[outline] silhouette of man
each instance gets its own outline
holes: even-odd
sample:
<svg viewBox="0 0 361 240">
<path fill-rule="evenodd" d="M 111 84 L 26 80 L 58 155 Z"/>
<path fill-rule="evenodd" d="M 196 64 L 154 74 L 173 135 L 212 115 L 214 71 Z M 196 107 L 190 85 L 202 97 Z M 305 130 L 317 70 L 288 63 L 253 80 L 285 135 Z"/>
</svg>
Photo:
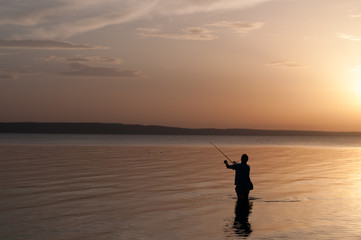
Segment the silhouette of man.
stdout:
<svg viewBox="0 0 361 240">
<path fill-rule="evenodd" d="M 250 179 L 250 167 L 247 163 L 248 161 L 248 156 L 244 153 L 241 157 L 241 163 L 234 163 L 231 165 L 229 165 L 226 159 L 224 162 L 227 168 L 235 170 L 235 182 L 234 184 L 236 185 L 235 190 L 237 194 L 238 200 L 248 201 L 249 191 L 253 189 L 253 185 Z"/>
</svg>

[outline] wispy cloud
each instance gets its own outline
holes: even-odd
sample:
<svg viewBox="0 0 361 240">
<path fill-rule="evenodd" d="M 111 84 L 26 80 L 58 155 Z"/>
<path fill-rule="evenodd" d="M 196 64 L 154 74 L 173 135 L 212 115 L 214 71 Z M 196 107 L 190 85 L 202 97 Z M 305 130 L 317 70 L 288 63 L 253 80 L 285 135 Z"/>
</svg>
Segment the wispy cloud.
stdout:
<svg viewBox="0 0 361 240">
<path fill-rule="evenodd" d="M 98 56 L 84 56 L 78 55 L 74 57 L 65 57 L 49 56 L 44 59 L 46 61 L 56 61 L 63 62 L 69 64 L 70 70 L 58 73 L 60 75 L 72 76 L 85 77 L 138 77 L 143 76 L 141 72 L 136 70 L 126 69 L 120 68 L 119 65 L 123 62 L 118 58 L 113 58 Z"/>
<path fill-rule="evenodd" d="M 354 15 L 349 15 L 350 18 L 361 18 L 361 14 L 352 14 Z"/>
<path fill-rule="evenodd" d="M 272 67 L 283 68 L 305 68 L 308 66 L 301 65 L 295 62 L 291 61 L 275 61 L 273 62 L 268 63 L 266 64 Z"/>
<path fill-rule="evenodd" d="M 343 33 L 339 33 L 337 34 L 339 38 L 353 41 L 361 41 L 361 36 L 357 36 L 349 34 Z"/>
<path fill-rule="evenodd" d="M 86 44 L 82 44 L 74 43 L 66 41 L 46 40 L 8 40 L 0 39 L 0 48 L 17 48 L 38 49 L 67 49 L 71 50 L 84 49 L 106 49 L 106 47 L 88 45 Z"/>
<path fill-rule="evenodd" d="M 12 80 L 17 79 L 19 74 L 33 74 L 34 72 L 26 70 L 13 69 L 7 68 L 0 68 L 0 79 L 5 80 Z"/>
<path fill-rule="evenodd" d="M 74 62 L 92 64 L 114 64 L 118 65 L 124 62 L 122 60 L 118 58 L 114 58 L 99 56 L 87 56 L 77 55 L 73 57 L 66 57 L 52 56 L 48 56 L 43 59 L 46 61 L 55 61 L 70 62 Z"/>
<path fill-rule="evenodd" d="M 54 38 L 58 37 L 67 38 L 72 36 L 78 34 L 91 31 L 102 28 L 107 26 L 125 23 L 135 20 L 147 15 L 151 9 L 153 4 L 152 3 L 148 4 L 144 4 L 138 8 L 134 8 L 133 10 L 126 12 L 121 9 L 117 8 L 117 11 L 113 11 L 104 13 L 98 15 L 96 14 L 82 18 L 76 19 L 71 22 L 67 21 L 59 22 L 55 28 L 52 26 L 46 25 L 32 30 L 30 36 L 34 35 L 43 38 Z"/>
<path fill-rule="evenodd" d="M 192 14 L 202 12 L 209 12 L 229 10 L 240 9 L 251 7 L 257 5 L 261 3 L 271 1 L 269 0 L 202 0 L 171 0 L 173 1 L 165 0 L 159 0 L 154 11 L 159 14 L 168 15 L 179 15 Z"/>
<path fill-rule="evenodd" d="M 356 66 L 352 68 L 351 67 L 350 71 L 355 72 L 361 72 L 361 66 Z"/>
<path fill-rule="evenodd" d="M 44 0 L 30 1 L 19 4 L 19 1 L 9 0 L 2 0 L 0 11 L 0 25 L 13 25 L 17 29 L 17 38 L 60 38 L 65 39 L 74 35 L 94 30 L 111 25 L 131 22 L 136 20 L 153 16 L 174 16 L 204 12 L 210 12 L 240 9 L 254 6 L 261 3 L 274 0 L 171 0 L 104 0 L 100 1 L 80 0 L 74 1 L 64 0 L 52 1 Z"/>
<path fill-rule="evenodd" d="M 220 22 L 213 23 L 211 24 L 207 24 L 208 26 L 225 27 L 229 27 L 231 28 L 237 33 L 244 35 L 252 31 L 260 28 L 265 24 L 261 22 L 254 22 L 236 21 L 222 21 Z"/>
<path fill-rule="evenodd" d="M 69 71 L 64 72 L 60 73 L 61 75 L 74 76 L 96 77 L 137 77 L 141 76 L 141 72 L 139 71 L 132 70 L 107 67 L 103 67 L 89 66 L 84 64 L 78 63 L 72 62 L 74 63 L 70 63 L 71 70 Z"/>
<path fill-rule="evenodd" d="M 87 8 L 91 6 L 91 0 L 88 5 L 81 1 L 74 1 L 72 4 L 68 1 L 61 0 L 56 2 L 52 1 L 43 1 L 39 0 L 20 4 L 15 1 L 9 0 L 3 0 L 2 3 L 0 22 L 0 25 L 10 25 L 31 26 L 35 26 L 46 22 L 52 19 L 59 19 L 59 15 L 68 16 L 76 9 L 79 8 L 79 11 L 83 7 Z"/>
<path fill-rule="evenodd" d="M 16 55 L 19 53 L 11 52 L 0 52 L 0 56 L 7 56 Z"/>
<path fill-rule="evenodd" d="M 12 80 L 17 78 L 17 75 L 13 73 L 2 72 L 0 69 L 0 80 Z"/>
<path fill-rule="evenodd" d="M 183 40 L 213 40 L 219 38 L 215 35 L 211 34 L 211 31 L 205 28 L 197 27 L 188 27 L 182 29 L 182 33 L 161 33 L 159 29 L 151 28 L 138 28 L 139 33 L 141 36 L 150 37 L 155 37 L 168 39 Z"/>
<path fill-rule="evenodd" d="M 38 0 L 36 5 L 32 2 L 27 4 L 16 4 L 15 1 L 5 0 L 8 6 L 0 11 L 0 25 L 17 25 L 20 33 L 14 36 L 18 38 L 41 38 L 45 39 L 54 38 L 68 38 L 74 35 L 94 30 L 111 25 L 124 23 L 135 20 L 148 15 L 157 1 L 153 0 L 105 0 L 99 1 L 79 0 L 75 1 L 63 0 L 58 0 L 57 2 L 44 0 Z"/>
</svg>

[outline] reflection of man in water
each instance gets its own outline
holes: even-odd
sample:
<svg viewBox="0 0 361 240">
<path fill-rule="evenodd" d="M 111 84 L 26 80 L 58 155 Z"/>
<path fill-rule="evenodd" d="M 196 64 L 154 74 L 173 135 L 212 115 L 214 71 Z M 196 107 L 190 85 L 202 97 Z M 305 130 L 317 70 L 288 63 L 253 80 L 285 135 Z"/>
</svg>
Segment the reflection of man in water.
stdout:
<svg viewBox="0 0 361 240">
<path fill-rule="evenodd" d="M 241 158 L 241 163 L 234 163 L 231 165 L 229 165 L 226 159 L 224 162 L 227 168 L 235 170 L 235 183 L 236 187 L 235 189 L 237 194 L 238 200 L 241 200 L 248 201 L 249 191 L 253 189 L 253 185 L 250 179 L 250 167 L 247 163 L 249 157 L 245 154 L 243 154 Z"/>
<path fill-rule="evenodd" d="M 251 225 L 249 222 L 249 215 L 252 208 L 252 204 L 238 199 L 235 208 L 235 217 L 233 225 L 233 230 L 236 235 L 243 237 L 248 237 L 251 233 L 252 232 Z"/>
</svg>

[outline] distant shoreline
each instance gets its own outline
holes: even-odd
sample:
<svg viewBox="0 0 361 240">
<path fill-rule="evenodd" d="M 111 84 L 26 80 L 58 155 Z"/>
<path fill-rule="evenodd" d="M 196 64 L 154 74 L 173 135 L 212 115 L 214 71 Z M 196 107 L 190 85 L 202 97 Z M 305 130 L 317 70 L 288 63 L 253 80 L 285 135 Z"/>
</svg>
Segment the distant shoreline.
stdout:
<svg viewBox="0 0 361 240">
<path fill-rule="evenodd" d="M 43 134 L 118 134 L 141 135 L 219 135 L 242 136 L 361 136 L 361 132 L 342 132 L 320 131 L 285 130 L 269 130 L 247 129 L 227 129 L 205 128 L 188 128 L 172 127 L 152 125 L 125 124 L 111 123 L 53 123 L 31 122 L 5 122 L 0 124 L 0 133 L 4 133 Z"/>
</svg>

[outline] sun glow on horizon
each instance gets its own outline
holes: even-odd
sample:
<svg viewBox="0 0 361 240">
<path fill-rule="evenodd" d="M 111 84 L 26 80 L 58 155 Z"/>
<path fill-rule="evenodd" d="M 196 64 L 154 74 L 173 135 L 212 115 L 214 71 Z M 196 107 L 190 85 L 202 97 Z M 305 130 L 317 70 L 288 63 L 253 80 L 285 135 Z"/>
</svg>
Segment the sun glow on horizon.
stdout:
<svg viewBox="0 0 361 240">
<path fill-rule="evenodd" d="M 189 127 L 321 130 L 334 131 L 352 130 L 361 132 L 361 37 L 359 33 L 361 8 L 356 0 L 334 1 L 320 1 L 284 0 L 249 0 L 245 1 L 229 0 L 196 1 L 184 0 L 133 1 L 125 0 L 78 1 L 58 0 L 56 5 L 44 0 L 37 0 L 38 4 L 31 7 L 9 0 L 0 10 L 0 24 L 3 28 L 0 44 L 0 100 L 0 122 L 100 122 L 135 123 Z"/>
</svg>

